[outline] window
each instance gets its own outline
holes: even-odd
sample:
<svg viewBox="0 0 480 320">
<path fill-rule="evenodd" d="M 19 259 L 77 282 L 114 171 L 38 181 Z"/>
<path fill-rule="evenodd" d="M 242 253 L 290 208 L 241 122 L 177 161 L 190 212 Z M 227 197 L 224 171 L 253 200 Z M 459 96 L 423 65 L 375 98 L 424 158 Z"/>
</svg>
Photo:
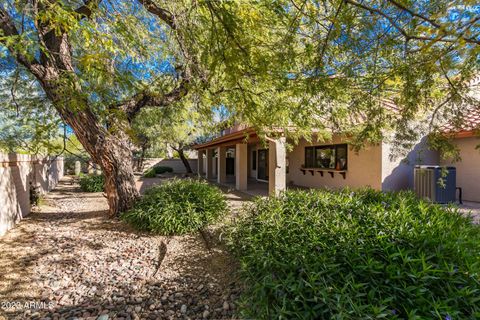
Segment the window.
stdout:
<svg viewBox="0 0 480 320">
<path fill-rule="evenodd" d="M 257 168 L 257 153 L 255 149 L 253 152 L 252 150 L 252 170 L 256 170 Z"/>
<path fill-rule="evenodd" d="M 314 146 L 305 148 L 305 168 L 318 168 L 340 170 L 347 170 L 347 144 L 340 144 L 338 145 L 334 145 Z"/>
</svg>

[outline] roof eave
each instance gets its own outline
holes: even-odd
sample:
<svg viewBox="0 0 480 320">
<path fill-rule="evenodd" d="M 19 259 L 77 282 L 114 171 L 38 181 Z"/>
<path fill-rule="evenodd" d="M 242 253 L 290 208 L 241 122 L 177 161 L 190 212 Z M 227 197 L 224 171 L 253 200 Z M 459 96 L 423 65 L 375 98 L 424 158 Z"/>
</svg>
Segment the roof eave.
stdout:
<svg viewBox="0 0 480 320">
<path fill-rule="evenodd" d="M 196 144 L 191 147 L 196 150 L 208 148 L 213 147 L 217 145 L 223 144 L 223 143 L 240 139 L 243 137 L 245 138 L 249 137 L 253 134 L 255 134 L 255 130 L 252 128 L 247 128 L 219 137 L 214 139 L 208 142 L 200 144 Z"/>
</svg>

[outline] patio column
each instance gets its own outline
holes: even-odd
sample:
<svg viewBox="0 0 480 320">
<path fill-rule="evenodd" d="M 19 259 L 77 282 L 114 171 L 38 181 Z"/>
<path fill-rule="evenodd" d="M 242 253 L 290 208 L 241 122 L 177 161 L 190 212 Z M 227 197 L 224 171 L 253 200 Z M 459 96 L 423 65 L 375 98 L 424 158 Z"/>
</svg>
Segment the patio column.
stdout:
<svg viewBox="0 0 480 320">
<path fill-rule="evenodd" d="M 236 186 L 236 190 L 247 190 L 248 168 L 248 160 L 247 143 L 236 143 L 235 160 L 235 170 Z"/>
<path fill-rule="evenodd" d="M 226 147 L 217 147 L 218 164 L 217 169 L 217 182 L 220 183 L 226 183 Z"/>
<path fill-rule="evenodd" d="M 206 164 L 207 162 L 206 169 L 206 178 L 209 179 L 213 179 L 213 164 L 212 166 L 213 158 L 213 149 L 206 149 Z"/>
<path fill-rule="evenodd" d="M 286 189 L 286 141 L 285 137 L 281 137 L 274 140 L 269 140 L 269 195 L 276 196 L 280 194 L 280 192 Z"/>
<path fill-rule="evenodd" d="M 203 175 L 203 157 L 204 151 L 202 150 L 198 150 L 197 153 L 197 173 L 199 177 L 202 177 Z"/>
</svg>

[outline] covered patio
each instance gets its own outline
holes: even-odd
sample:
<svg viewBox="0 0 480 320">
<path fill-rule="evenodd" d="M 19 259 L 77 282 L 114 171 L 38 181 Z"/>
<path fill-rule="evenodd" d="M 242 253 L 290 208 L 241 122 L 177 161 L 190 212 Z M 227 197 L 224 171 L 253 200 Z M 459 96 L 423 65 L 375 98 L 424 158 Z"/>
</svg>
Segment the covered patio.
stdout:
<svg viewBox="0 0 480 320">
<path fill-rule="evenodd" d="M 198 175 L 210 181 L 214 181 L 221 185 L 231 186 L 238 190 L 254 195 L 276 195 L 286 188 L 286 150 L 284 137 L 273 139 L 267 138 L 267 145 L 262 144 L 254 130 L 250 128 L 243 129 L 236 127 L 223 131 L 221 136 L 203 144 L 198 144 L 194 146 L 198 153 Z"/>
<path fill-rule="evenodd" d="M 260 181 L 256 179 L 252 178 L 248 178 L 247 185 L 247 190 L 238 190 L 246 194 L 253 196 L 265 197 L 269 195 L 268 188 L 268 182 Z M 218 183 L 216 178 L 207 181 L 227 187 L 229 189 L 233 189 L 237 190 L 235 186 L 236 186 L 235 176 L 227 175 L 226 182 L 221 184 Z"/>
</svg>

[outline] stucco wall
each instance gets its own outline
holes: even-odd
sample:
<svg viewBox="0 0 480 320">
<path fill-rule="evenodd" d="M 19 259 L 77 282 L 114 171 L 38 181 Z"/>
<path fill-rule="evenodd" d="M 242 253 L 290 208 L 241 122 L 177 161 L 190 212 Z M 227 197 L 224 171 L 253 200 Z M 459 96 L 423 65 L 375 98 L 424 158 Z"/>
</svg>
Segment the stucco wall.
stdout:
<svg viewBox="0 0 480 320">
<path fill-rule="evenodd" d="M 326 171 L 322 177 L 319 172 L 315 172 L 313 176 L 307 171 L 304 175 L 300 169 L 305 161 L 305 146 L 311 146 L 329 144 L 338 144 L 343 143 L 339 136 L 333 138 L 333 142 L 323 143 L 309 143 L 303 139 L 287 154 L 289 165 L 289 172 L 287 175 L 287 183 L 304 187 L 321 188 L 319 187 L 339 188 L 348 186 L 355 188 L 369 186 L 375 189 L 380 190 L 382 186 L 381 184 L 382 168 L 381 162 L 382 154 L 382 149 L 380 145 L 376 146 L 368 146 L 357 153 L 348 148 L 348 168 L 345 179 L 340 174 L 335 173 L 333 178 Z"/>
<path fill-rule="evenodd" d="M 476 149 L 476 146 L 480 144 L 480 139 L 473 137 L 461 138 L 455 139 L 455 143 L 458 147 L 460 152 L 461 161 L 453 163 L 449 160 L 441 161 L 441 165 L 452 165 L 457 168 L 456 175 L 457 183 L 456 181 L 457 186 L 462 188 L 463 194 L 463 200 L 480 202 L 480 150 Z"/>
<path fill-rule="evenodd" d="M 176 173 L 186 173 L 186 171 L 185 167 L 183 163 L 180 159 L 162 159 L 155 165 L 163 166 L 167 166 L 172 168 L 175 174 Z M 197 173 L 198 169 L 197 164 L 198 159 L 188 159 L 189 163 L 193 173 Z M 206 161 L 206 159 L 204 159 L 204 164 Z"/>
<path fill-rule="evenodd" d="M 63 176 L 63 158 L 45 158 L 39 159 L 28 155 L 10 154 L 4 154 L 0 153 L 0 236 L 4 234 L 30 212 L 30 182 L 37 187 L 40 192 L 44 193 L 54 188 L 58 182 Z"/>
<path fill-rule="evenodd" d="M 413 183 L 414 165 L 438 165 L 439 161 L 439 157 L 438 152 L 434 151 L 428 149 L 426 138 L 422 138 L 407 155 L 399 156 L 392 153 L 392 145 L 386 142 L 382 143 L 382 190 L 387 191 L 395 191 L 413 189 Z"/>
</svg>

